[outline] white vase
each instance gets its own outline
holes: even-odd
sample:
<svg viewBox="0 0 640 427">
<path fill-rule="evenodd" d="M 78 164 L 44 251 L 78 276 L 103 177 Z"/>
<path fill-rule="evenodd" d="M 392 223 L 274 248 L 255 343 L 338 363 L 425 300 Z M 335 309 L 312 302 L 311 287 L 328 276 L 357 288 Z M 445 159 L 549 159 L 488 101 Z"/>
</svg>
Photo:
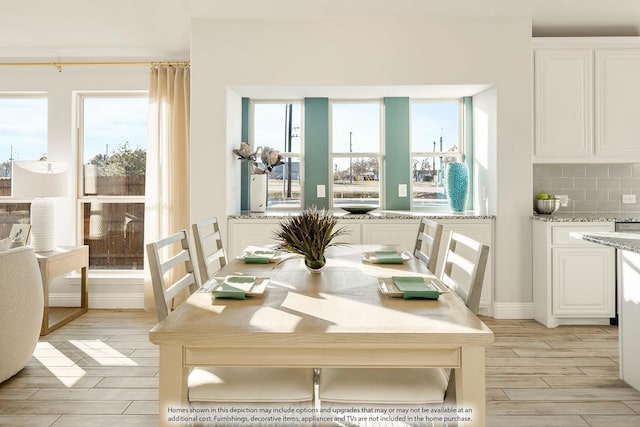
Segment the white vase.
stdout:
<svg viewBox="0 0 640 427">
<path fill-rule="evenodd" d="M 249 192 L 250 198 L 250 212 L 266 212 L 267 196 L 267 174 L 250 174 L 250 188 Z"/>
</svg>

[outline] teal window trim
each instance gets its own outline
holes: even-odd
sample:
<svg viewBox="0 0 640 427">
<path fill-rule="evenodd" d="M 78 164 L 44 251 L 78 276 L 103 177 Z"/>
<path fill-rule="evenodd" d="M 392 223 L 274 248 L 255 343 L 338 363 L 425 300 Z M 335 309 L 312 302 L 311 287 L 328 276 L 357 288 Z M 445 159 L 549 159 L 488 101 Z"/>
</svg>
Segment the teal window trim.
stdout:
<svg viewBox="0 0 640 427">
<path fill-rule="evenodd" d="M 250 210 L 249 191 L 249 166 L 247 161 L 241 161 L 241 210 L 246 211 Z M 250 99 L 242 97 L 242 108 L 241 141 L 244 142 L 249 143 L 250 113 Z"/>
<path fill-rule="evenodd" d="M 384 171 L 385 209 L 404 210 L 410 210 L 412 198 L 410 193 L 411 183 L 410 124 L 410 99 L 406 97 L 387 97 L 383 98 L 384 106 Z M 407 197 L 399 197 L 399 185 L 406 185 Z"/>
<path fill-rule="evenodd" d="M 303 149 L 305 160 L 303 189 L 304 199 L 301 204 L 305 208 L 316 207 L 320 209 L 329 209 L 330 194 L 329 187 L 329 98 L 304 98 L 304 134 Z M 317 185 L 325 185 L 325 197 L 317 198 Z"/>
<path fill-rule="evenodd" d="M 469 192 L 468 192 L 466 208 L 468 210 L 474 210 L 474 148 L 473 129 L 473 97 L 468 96 L 463 98 L 463 132 L 464 160 L 467 164 L 469 172 Z"/>
</svg>

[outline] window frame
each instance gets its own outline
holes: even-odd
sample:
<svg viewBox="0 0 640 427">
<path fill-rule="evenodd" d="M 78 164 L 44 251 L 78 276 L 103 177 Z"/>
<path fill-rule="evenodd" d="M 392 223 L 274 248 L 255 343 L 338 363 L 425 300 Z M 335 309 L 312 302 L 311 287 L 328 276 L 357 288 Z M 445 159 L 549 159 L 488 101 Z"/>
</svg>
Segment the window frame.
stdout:
<svg viewBox="0 0 640 427">
<path fill-rule="evenodd" d="M 454 98 L 410 98 L 409 102 L 410 110 L 409 116 L 410 124 L 410 138 L 409 157 L 410 165 L 413 165 L 414 158 L 419 157 L 455 157 L 457 161 L 464 161 L 467 154 L 466 151 L 464 129 L 464 97 L 456 97 Z M 413 151 L 413 105 L 417 103 L 433 103 L 454 102 L 458 102 L 458 150 L 457 154 L 452 155 L 446 151 Z M 410 210 L 415 211 L 429 211 L 433 212 L 440 211 L 449 211 L 448 198 L 442 199 L 439 201 L 434 200 L 428 202 L 424 205 L 418 206 L 414 204 L 414 179 L 411 169 L 410 178 L 410 190 L 409 195 L 410 199 Z"/>
<path fill-rule="evenodd" d="M 267 204 L 266 211 L 284 211 L 294 209 L 302 209 L 304 205 L 304 147 L 305 124 L 304 121 L 304 98 L 249 98 L 249 142 L 252 152 L 256 150 L 255 131 L 255 121 L 256 117 L 255 108 L 256 104 L 298 104 L 300 111 L 300 127 L 299 131 L 300 145 L 300 151 L 288 153 L 283 151 L 278 147 L 271 147 L 278 150 L 285 160 L 290 159 L 294 160 L 298 158 L 299 166 L 300 197 L 297 205 L 271 206 Z M 260 159 L 256 160 L 260 163 Z"/>
<path fill-rule="evenodd" d="M 74 91 L 75 106 L 76 156 L 76 213 L 78 220 L 76 226 L 77 241 L 79 245 L 84 245 L 84 225 L 83 204 L 96 202 L 112 204 L 139 203 L 145 204 L 145 195 L 122 195 L 118 196 L 112 195 L 84 195 L 84 189 L 84 98 L 129 98 L 136 97 L 149 99 L 149 90 L 118 90 L 116 91 Z M 92 276 L 116 277 L 123 277 L 140 278 L 144 277 L 144 269 L 90 269 Z"/>
<path fill-rule="evenodd" d="M 370 157 L 377 158 L 379 166 L 378 184 L 379 186 L 378 209 L 384 209 L 385 205 L 385 176 L 384 169 L 386 140 L 385 142 L 384 109 L 384 103 L 382 98 L 368 99 L 361 99 L 329 98 L 329 147 L 328 151 L 329 185 L 328 191 L 329 205 L 331 209 L 340 207 L 335 202 L 334 194 L 333 163 L 333 158 L 365 158 Z M 378 104 L 378 110 L 379 132 L 378 148 L 378 152 L 362 152 L 352 153 L 334 152 L 334 129 L 333 125 L 334 109 L 334 104 Z"/>
</svg>

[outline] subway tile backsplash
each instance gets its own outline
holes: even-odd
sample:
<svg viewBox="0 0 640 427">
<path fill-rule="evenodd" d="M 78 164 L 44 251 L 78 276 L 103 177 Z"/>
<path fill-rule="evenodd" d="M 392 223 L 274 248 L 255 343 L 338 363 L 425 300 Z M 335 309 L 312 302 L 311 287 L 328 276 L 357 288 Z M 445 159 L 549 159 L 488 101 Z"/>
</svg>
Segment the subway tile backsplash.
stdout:
<svg viewBox="0 0 640 427">
<path fill-rule="evenodd" d="M 543 191 L 552 194 L 566 194 L 569 198 L 569 203 L 567 207 L 561 207 L 559 213 L 619 213 L 640 212 L 640 164 L 533 164 L 533 195 Z M 633 204 L 622 204 L 622 196 L 627 194 L 637 195 L 637 202 Z"/>
</svg>

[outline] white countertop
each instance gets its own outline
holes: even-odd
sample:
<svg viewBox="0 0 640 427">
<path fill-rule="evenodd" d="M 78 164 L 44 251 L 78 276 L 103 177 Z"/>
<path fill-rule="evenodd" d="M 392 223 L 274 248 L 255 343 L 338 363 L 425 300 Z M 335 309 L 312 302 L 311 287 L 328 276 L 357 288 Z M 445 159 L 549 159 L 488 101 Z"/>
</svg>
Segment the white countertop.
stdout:
<svg viewBox="0 0 640 427">
<path fill-rule="evenodd" d="M 576 238 L 595 243 L 616 248 L 617 249 L 626 250 L 637 253 L 640 253 L 640 233 L 605 232 L 593 232 L 589 233 L 579 232 L 573 232 L 569 234 Z"/>
<path fill-rule="evenodd" d="M 533 214 L 532 218 L 537 221 L 552 222 L 640 222 L 640 212 L 616 213 L 592 213 L 587 212 L 583 213 L 574 213 L 570 214 L 566 213 L 556 213 L 552 215 L 547 215 L 535 213 Z"/>
<path fill-rule="evenodd" d="M 426 217 L 433 219 L 496 219 L 495 215 L 481 215 L 473 211 L 467 211 L 459 213 L 445 212 L 408 211 L 392 210 L 375 210 L 365 214 L 351 214 L 341 209 L 334 209 L 329 211 L 334 215 L 346 220 L 391 219 L 412 219 Z M 229 215 L 228 218 L 233 219 L 273 219 L 284 218 L 301 214 L 301 210 L 273 210 L 268 212 L 259 213 L 244 211 L 234 215 Z"/>
<path fill-rule="evenodd" d="M 640 213 L 574 213 L 570 214 L 566 213 L 558 213 L 550 215 L 540 214 L 535 213 L 531 216 L 535 220 L 546 222 L 640 222 Z"/>
</svg>

